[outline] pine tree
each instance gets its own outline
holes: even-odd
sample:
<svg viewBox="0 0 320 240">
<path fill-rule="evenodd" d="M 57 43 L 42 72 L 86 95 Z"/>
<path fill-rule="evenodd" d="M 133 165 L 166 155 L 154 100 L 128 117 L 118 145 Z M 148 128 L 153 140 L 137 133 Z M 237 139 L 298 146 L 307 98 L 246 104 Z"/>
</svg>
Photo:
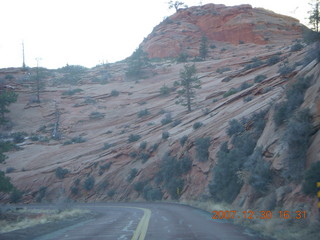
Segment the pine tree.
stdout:
<svg viewBox="0 0 320 240">
<path fill-rule="evenodd" d="M 320 0 L 315 0 L 314 3 L 310 3 L 312 9 L 313 10 L 309 11 L 310 16 L 309 17 L 309 23 L 313 26 L 313 30 L 317 32 L 319 32 L 319 28 L 320 14 Z"/>
<path fill-rule="evenodd" d="M 191 108 L 192 102 L 195 97 L 195 89 L 199 89 L 200 87 L 200 83 L 201 83 L 199 79 L 196 75 L 196 71 L 197 71 L 195 66 L 194 64 L 190 66 L 189 65 L 185 65 L 183 70 L 180 72 L 180 76 L 181 80 L 180 84 L 182 87 L 182 89 L 178 91 L 180 98 L 177 102 L 187 107 L 188 111 L 191 112 Z"/>
<path fill-rule="evenodd" d="M 208 54 L 208 40 L 206 36 L 204 35 L 203 35 L 201 40 L 199 52 L 200 57 L 204 60 L 205 60 Z"/>
<path fill-rule="evenodd" d="M 17 101 L 17 97 L 18 95 L 12 91 L 3 90 L 5 91 L 0 92 L 0 124 L 4 123 L 6 121 L 5 118 L 5 113 L 8 113 L 9 111 L 7 107 L 12 103 L 16 102 Z"/>
<path fill-rule="evenodd" d="M 136 78 L 141 77 L 141 76 L 143 73 L 143 68 L 147 66 L 148 64 L 148 60 L 147 53 L 144 52 L 140 46 L 139 48 L 135 50 L 135 51 L 130 57 L 128 60 L 128 67 L 126 72 L 126 76 L 130 78 Z"/>
</svg>

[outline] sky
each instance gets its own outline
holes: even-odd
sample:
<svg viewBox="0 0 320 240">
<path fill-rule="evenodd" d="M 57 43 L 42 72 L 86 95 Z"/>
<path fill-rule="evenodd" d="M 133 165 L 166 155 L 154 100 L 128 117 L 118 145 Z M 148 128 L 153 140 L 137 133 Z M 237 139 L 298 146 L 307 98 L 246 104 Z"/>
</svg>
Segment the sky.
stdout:
<svg viewBox="0 0 320 240">
<path fill-rule="evenodd" d="M 102 63 L 121 61 L 128 57 L 151 32 L 154 27 L 161 22 L 164 18 L 173 14 L 176 10 L 168 8 L 168 0 L 37 0 L 0 0 L 0 68 L 17 67 L 22 67 L 22 41 L 24 44 L 26 65 L 30 67 L 40 66 L 53 69 L 62 67 L 66 65 L 81 65 L 87 67 L 92 67 Z M 208 3 L 223 4 L 230 6 L 244 4 L 250 4 L 254 7 L 260 7 L 299 19 L 301 23 L 307 25 L 307 13 L 310 8 L 308 4 L 309 0 L 208 0 L 180 0 L 189 6 L 203 5 Z"/>
</svg>

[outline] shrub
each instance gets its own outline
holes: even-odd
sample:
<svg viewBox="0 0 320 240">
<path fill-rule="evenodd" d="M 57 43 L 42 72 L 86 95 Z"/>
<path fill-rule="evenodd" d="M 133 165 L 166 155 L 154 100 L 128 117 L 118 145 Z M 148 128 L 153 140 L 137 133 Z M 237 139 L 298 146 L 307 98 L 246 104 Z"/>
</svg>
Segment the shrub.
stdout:
<svg viewBox="0 0 320 240">
<path fill-rule="evenodd" d="M 92 190 L 95 184 L 95 180 L 93 176 L 91 176 L 86 179 L 85 180 L 83 185 L 84 189 L 88 191 Z"/>
<path fill-rule="evenodd" d="M 63 97 L 64 96 L 68 95 L 66 96 L 71 96 L 77 94 L 75 93 L 79 93 L 83 91 L 82 89 L 76 88 L 78 89 L 69 90 L 62 92 Z"/>
<path fill-rule="evenodd" d="M 238 90 L 234 88 L 231 88 L 231 89 L 224 93 L 223 97 L 225 98 L 238 92 Z"/>
<path fill-rule="evenodd" d="M 182 122 L 180 119 L 176 119 L 176 121 L 175 119 L 171 125 L 173 127 L 177 126 L 178 125 Z"/>
<path fill-rule="evenodd" d="M 37 193 L 36 201 L 39 202 L 41 202 L 43 198 L 44 198 L 46 193 L 47 187 L 41 186 L 43 187 L 40 187 Z"/>
<path fill-rule="evenodd" d="M 317 182 L 320 182 L 320 161 L 317 162 L 313 163 L 312 163 L 309 169 L 305 172 L 304 177 L 302 188 L 304 194 L 308 195 L 313 196 L 317 195 Z"/>
<path fill-rule="evenodd" d="M 243 83 L 242 83 L 239 89 L 239 91 L 241 91 L 246 89 L 252 86 L 252 85 L 246 82 L 245 82 Z"/>
<path fill-rule="evenodd" d="M 6 170 L 6 172 L 7 174 L 12 173 L 16 170 L 16 169 L 12 167 L 8 167 Z"/>
<path fill-rule="evenodd" d="M 117 95 L 118 97 L 120 93 L 118 92 L 120 91 L 114 90 L 111 91 L 111 96 L 116 97 Z"/>
<path fill-rule="evenodd" d="M 252 96 L 254 95 L 248 95 L 250 96 L 246 96 L 243 100 L 245 101 L 243 102 L 248 102 L 252 101 L 254 97 Z"/>
<path fill-rule="evenodd" d="M 187 53 L 180 53 L 176 60 L 178 63 L 182 63 L 187 62 L 188 57 L 189 57 Z"/>
<path fill-rule="evenodd" d="M 197 122 L 193 124 L 193 129 L 195 130 L 201 127 L 202 125 L 203 127 L 203 123 L 199 122 Z"/>
<path fill-rule="evenodd" d="M 138 152 L 133 151 L 129 153 L 130 158 L 136 158 L 138 154 L 136 153 Z"/>
<path fill-rule="evenodd" d="M 112 189 L 108 191 L 107 194 L 109 197 L 113 197 L 115 195 L 116 191 L 113 189 Z"/>
<path fill-rule="evenodd" d="M 128 141 L 129 143 L 138 141 L 141 137 L 140 135 L 136 134 L 133 134 L 129 135 Z"/>
<path fill-rule="evenodd" d="M 139 118 L 150 115 L 150 113 L 148 109 L 143 109 L 145 110 L 141 110 L 140 113 L 139 111 L 137 115 Z"/>
<path fill-rule="evenodd" d="M 280 65 L 278 72 L 278 74 L 279 72 L 281 76 L 285 76 L 291 73 L 295 70 L 295 66 L 291 66 L 291 68 L 289 65 L 285 64 L 281 66 Z"/>
<path fill-rule="evenodd" d="M 18 132 L 14 133 L 10 136 L 13 137 L 13 142 L 16 143 L 20 143 L 24 142 L 25 137 L 28 135 L 27 133 L 23 132 Z"/>
<path fill-rule="evenodd" d="M 215 71 L 218 73 L 222 74 L 223 73 L 231 70 L 231 68 L 227 67 L 222 67 L 220 68 L 219 68 Z"/>
<path fill-rule="evenodd" d="M 21 199 L 23 195 L 23 193 L 17 189 L 14 189 L 10 196 L 10 202 L 12 203 L 16 203 L 20 202 Z"/>
<path fill-rule="evenodd" d="M 180 145 L 183 146 L 184 146 L 184 145 L 188 139 L 188 137 L 189 136 L 185 135 L 181 138 L 180 139 Z"/>
<path fill-rule="evenodd" d="M 206 137 L 204 138 L 197 138 L 195 142 L 196 151 L 198 160 L 201 162 L 203 162 L 207 161 L 209 156 L 209 152 L 208 150 L 210 146 L 210 137 Z"/>
<path fill-rule="evenodd" d="M 293 45 L 290 50 L 292 52 L 299 51 L 303 49 L 303 45 L 301 43 L 297 43 Z"/>
<path fill-rule="evenodd" d="M 91 118 L 89 119 L 101 119 L 105 117 L 105 114 L 100 112 L 91 112 L 89 117 Z"/>
<path fill-rule="evenodd" d="M 227 135 L 230 137 L 234 136 L 232 135 L 237 135 L 242 133 L 246 130 L 245 129 L 242 123 L 240 123 L 237 119 L 233 119 L 229 121 L 229 128 L 227 130 Z"/>
<path fill-rule="evenodd" d="M 286 120 L 290 118 L 295 110 L 303 103 L 305 91 L 310 87 L 312 76 L 311 77 L 305 78 L 299 78 L 295 83 L 290 86 L 286 92 L 287 100 L 280 103 L 275 106 L 274 121 L 276 125 L 276 126 L 280 126 Z"/>
<path fill-rule="evenodd" d="M 151 156 L 147 153 L 141 153 L 139 156 L 140 160 L 141 158 L 142 163 L 145 163 L 150 157 Z"/>
<path fill-rule="evenodd" d="M 79 192 L 79 188 L 75 186 L 72 186 L 70 189 L 72 195 L 77 195 Z"/>
<path fill-rule="evenodd" d="M 146 182 L 142 181 L 139 181 L 135 183 L 134 186 L 134 190 L 140 193 L 141 193 L 146 185 Z"/>
<path fill-rule="evenodd" d="M 267 60 L 267 64 L 270 66 L 277 64 L 280 60 L 280 56 L 279 55 L 275 55 L 273 56 Z"/>
<path fill-rule="evenodd" d="M 84 101 L 85 104 L 93 104 L 97 103 L 97 100 L 91 97 L 86 97 Z"/>
<path fill-rule="evenodd" d="M 306 157 L 312 131 L 312 117 L 310 113 L 309 109 L 303 109 L 290 119 L 288 126 L 285 132 L 284 139 L 288 146 L 288 156 L 286 160 L 287 165 L 283 173 L 286 178 L 290 180 L 299 180 L 302 178 L 302 174 L 307 156 Z"/>
<path fill-rule="evenodd" d="M 164 84 L 160 89 L 160 95 L 168 95 L 171 91 L 171 89 Z"/>
<path fill-rule="evenodd" d="M 255 83 L 259 83 L 266 79 L 267 77 L 264 75 L 259 75 L 255 77 L 254 80 Z"/>
<path fill-rule="evenodd" d="M 144 199 L 148 201 L 152 201 L 161 200 L 163 196 L 163 195 L 162 191 L 158 188 L 157 189 L 153 189 L 150 185 L 146 185 L 143 189 L 143 195 Z"/>
<path fill-rule="evenodd" d="M 167 139 L 170 137 L 170 133 L 166 131 L 162 133 L 162 139 L 166 140 Z"/>
<path fill-rule="evenodd" d="M 63 169 L 62 167 L 58 167 L 55 171 L 55 174 L 57 178 L 62 179 L 66 176 L 65 175 L 69 173 L 69 170 L 67 169 Z"/>
<path fill-rule="evenodd" d="M 110 169 L 111 166 L 113 162 L 111 161 L 109 162 L 104 164 L 100 166 L 100 170 L 104 171 Z"/>
<path fill-rule="evenodd" d="M 142 141 L 144 142 L 141 142 L 139 147 L 141 150 L 145 150 L 147 146 L 147 142 L 146 141 Z"/>
<path fill-rule="evenodd" d="M 180 196 L 179 192 L 181 192 L 184 186 L 184 181 L 181 179 L 176 177 L 172 177 L 166 184 L 166 188 L 170 195 L 172 199 L 179 199 Z"/>
<path fill-rule="evenodd" d="M 85 139 L 80 136 L 76 137 L 74 137 L 71 139 L 72 143 L 81 143 L 86 142 L 86 139 Z"/>
<path fill-rule="evenodd" d="M 139 171 L 135 168 L 132 168 L 127 178 L 127 181 L 130 182 L 135 178 L 138 172 Z"/>
<path fill-rule="evenodd" d="M 211 44 L 210 47 L 211 49 L 215 49 L 217 47 L 213 44 Z"/>
<path fill-rule="evenodd" d="M 191 157 L 185 156 L 181 159 L 180 158 L 179 165 L 180 170 L 181 168 L 181 173 L 184 174 L 188 172 L 192 169 L 192 160 L 189 158 Z"/>
<path fill-rule="evenodd" d="M 162 125 L 165 125 L 172 122 L 172 118 L 170 113 L 167 113 L 165 116 L 165 118 L 161 120 Z"/>
<path fill-rule="evenodd" d="M 248 70 L 251 69 L 256 68 L 262 65 L 263 63 L 259 58 L 255 57 L 251 60 L 253 62 L 249 64 L 247 64 L 244 68 L 244 70 Z"/>
<path fill-rule="evenodd" d="M 107 150 L 112 147 L 116 146 L 115 145 L 114 143 L 110 144 L 111 143 L 104 143 L 103 150 Z"/>
</svg>

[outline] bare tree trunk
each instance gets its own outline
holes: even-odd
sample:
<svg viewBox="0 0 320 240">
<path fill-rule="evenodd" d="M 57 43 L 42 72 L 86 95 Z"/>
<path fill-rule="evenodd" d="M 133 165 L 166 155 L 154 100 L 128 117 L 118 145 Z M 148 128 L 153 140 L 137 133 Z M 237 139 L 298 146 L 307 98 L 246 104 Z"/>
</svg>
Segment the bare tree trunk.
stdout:
<svg viewBox="0 0 320 240">
<path fill-rule="evenodd" d="M 55 105 L 55 109 L 56 109 L 55 111 L 56 119 L 54 127 L 52 133 L 52 138 L 56 140 L 59 140 L 61 136 L 60 135 L 59 130 L 60 114 L 59 108 L 58 107 L 56 102 Z"/>
</svg>

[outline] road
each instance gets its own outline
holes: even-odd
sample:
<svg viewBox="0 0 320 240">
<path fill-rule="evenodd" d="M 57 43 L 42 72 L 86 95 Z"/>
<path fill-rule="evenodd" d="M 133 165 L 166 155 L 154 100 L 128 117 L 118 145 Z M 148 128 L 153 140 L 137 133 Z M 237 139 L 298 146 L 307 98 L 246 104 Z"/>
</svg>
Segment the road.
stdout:
<svg viewBox="0 0 320 240">
<path fill-rule="evenodd" d="M 91 210 L 100 214 L 97 217 L 59 230 L 36 238 L 34 240 L 132 240 L 260 240 L 264 239 L 250 233 L 246 230 L 221 220 L 213 220 L 210 213 L 191 207 L 179 204 L 163 203 L 128 203 L 110 204 L 96 203 L 94 204 L 83 204 L 77 205 L 74 207 Z"/>
</svg>

